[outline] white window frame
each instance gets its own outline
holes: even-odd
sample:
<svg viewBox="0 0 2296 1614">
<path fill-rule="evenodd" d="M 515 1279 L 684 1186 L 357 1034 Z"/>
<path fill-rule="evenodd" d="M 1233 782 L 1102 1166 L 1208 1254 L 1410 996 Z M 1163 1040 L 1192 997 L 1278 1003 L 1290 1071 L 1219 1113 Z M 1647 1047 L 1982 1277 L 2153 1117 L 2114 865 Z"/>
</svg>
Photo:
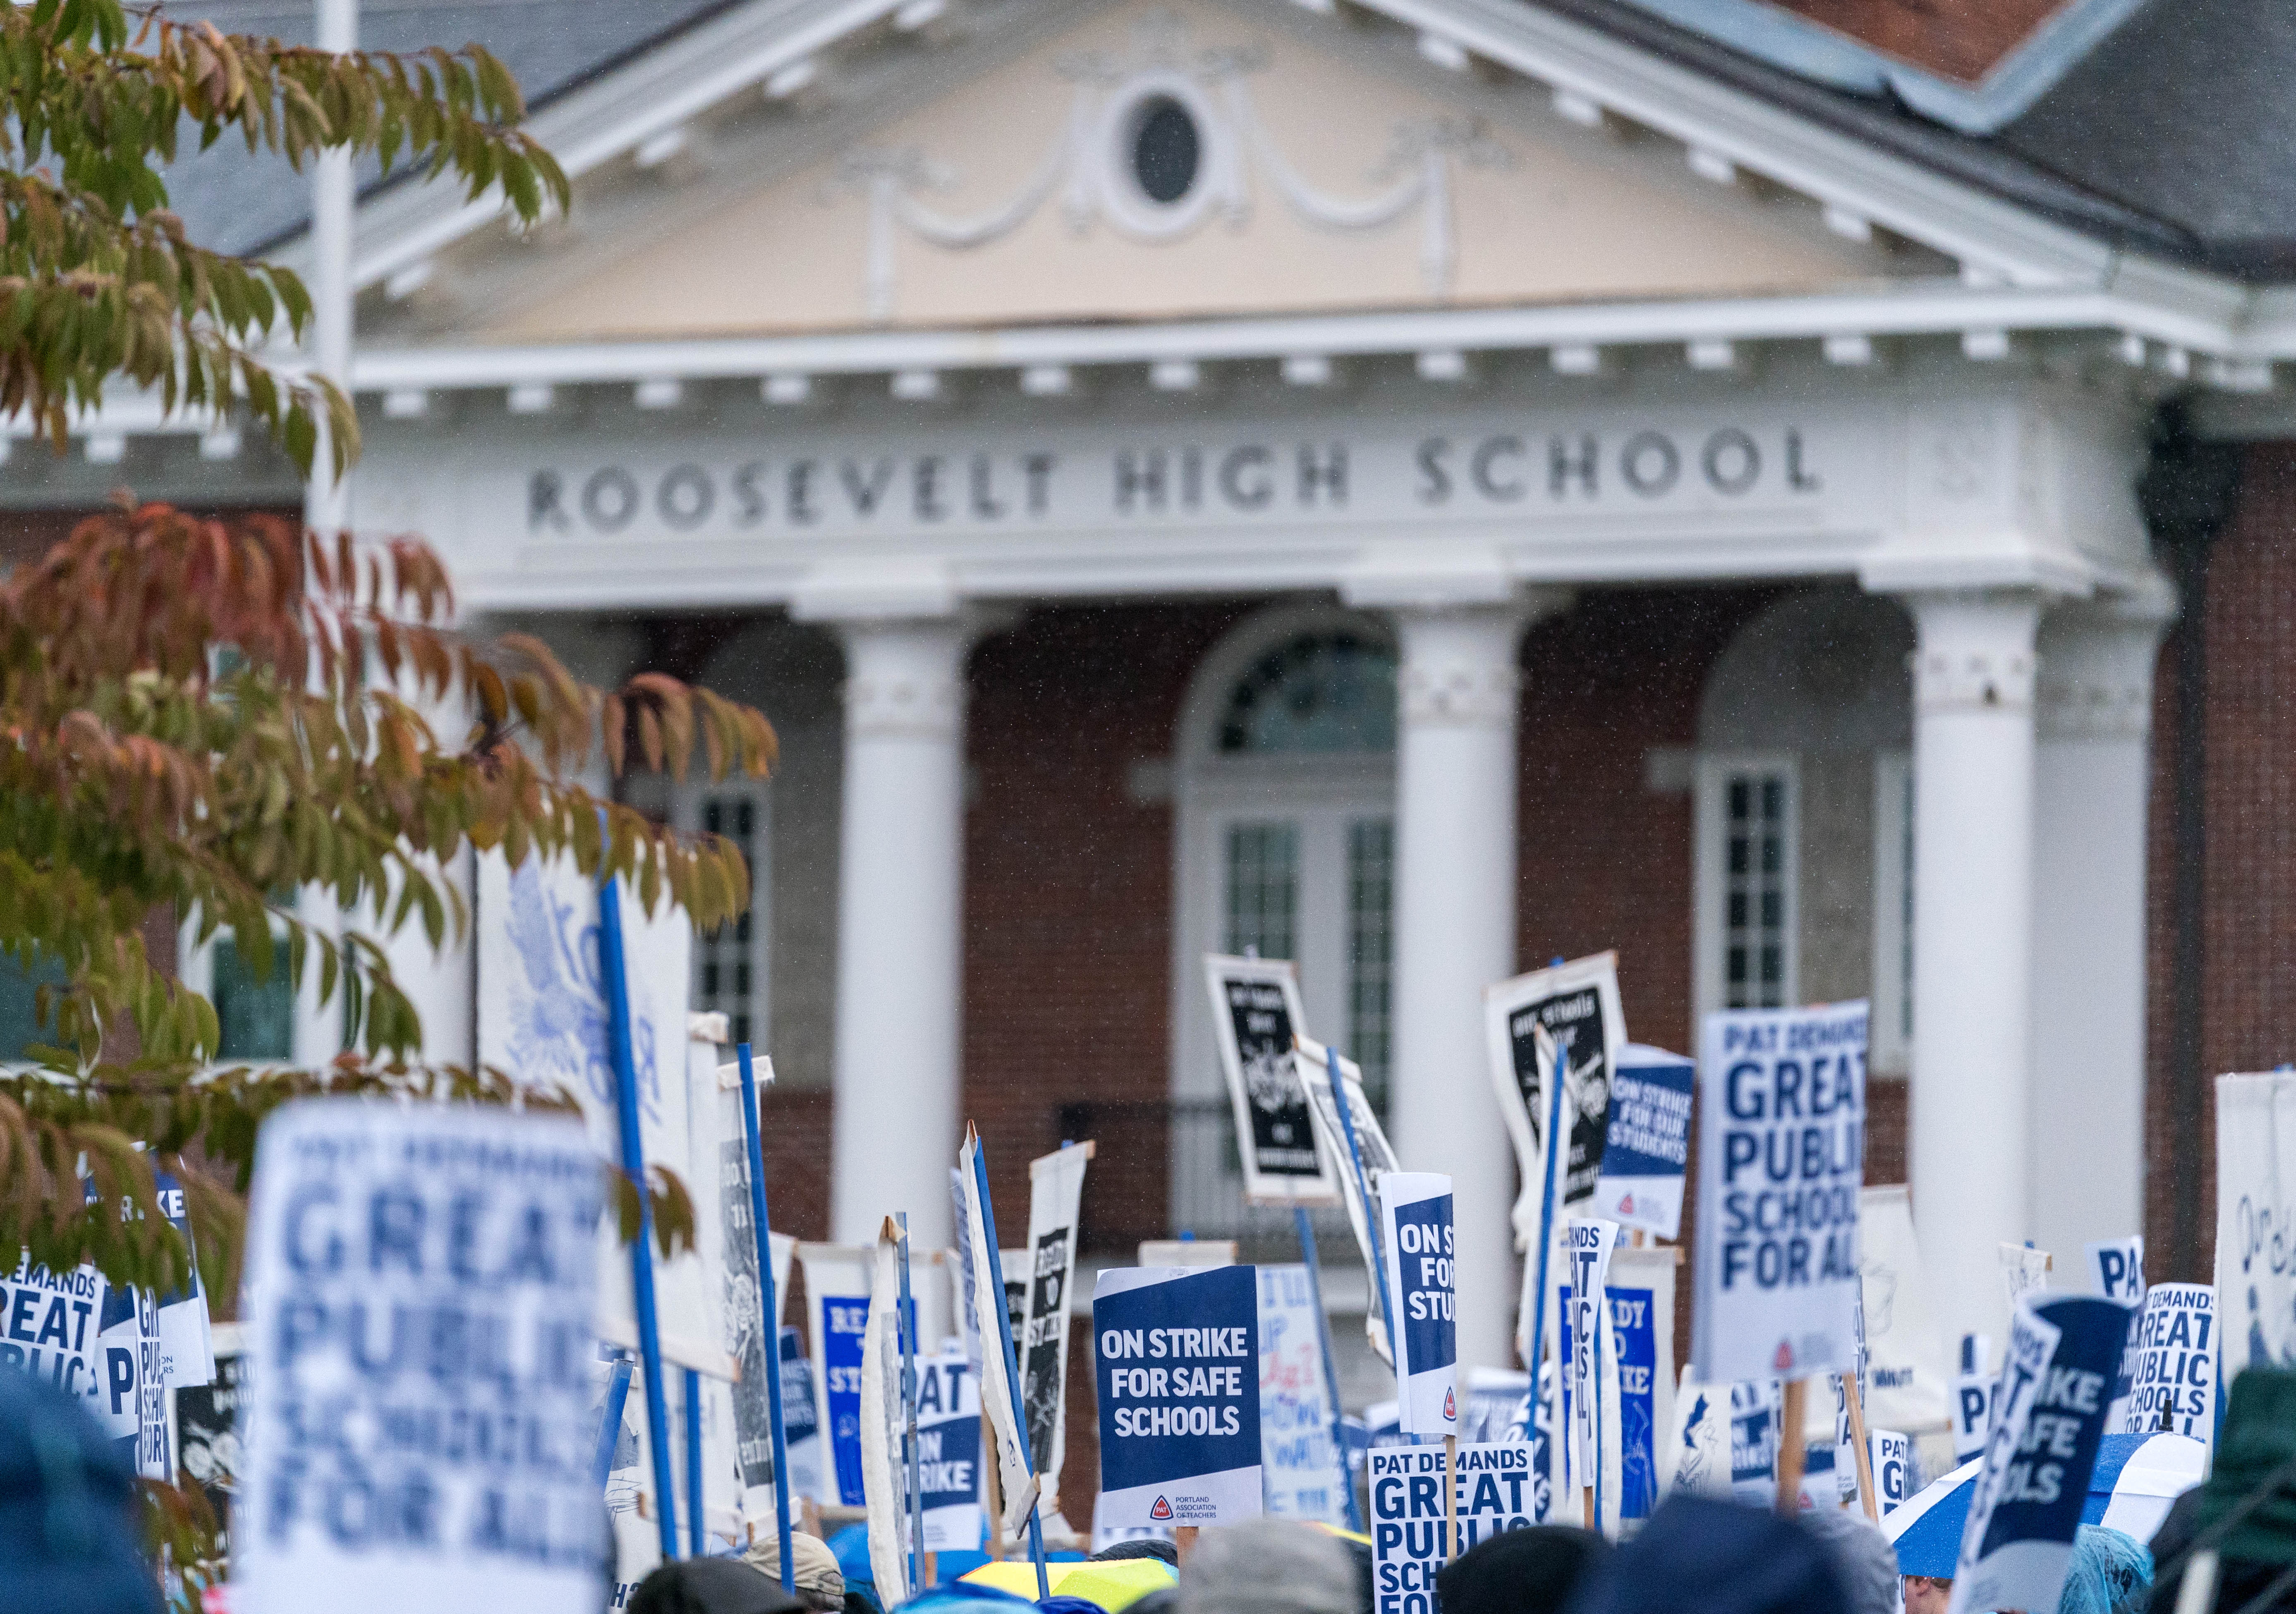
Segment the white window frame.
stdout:
<svg viewBox="0 0 2296 1614">
<path fill-rule="evenodd" d="M 343 1050 L 342 977 L 337 972 L 337 997 L 322 1004 L 317 991 L 324 971 L 316 946 L 307 956 L 304 979 L 296 989 L 291 1052 L 285 1059 L 248 1060 L 215 1053 L 212 1064 L 233 1068 L 243 1065 L 255 1069 L 312 1069 L 328 1062 Z M 217 942 L 234 933 L 231 925 L 221 925 L 203 942 L 199 938 L 199 912 L 195 907 L 177 930 L 178 979 L 213 1004 L 214 955 Z M 275 972 L 290 968 L 283 925 L 275 924 Z M 309 925 L 299 890 L 292 910 Z"/>
<path fill-rule="evenodd" d="M 1872 1011 L 1869 1064 L 1874 1072 L 1898 1076 L 1910 1074 L 1913 1051 L 1908 1011 L 1913 978 L 1914 937 L 1911 908 L 1915 821 L 1912 807 L 1913 767 L 1910 752 L 1894 750 L 1877 751 L 1874 758 L 1874 898 Z"/>
<path fill-rule="evenodd" d="M 769 1049 L 772 1021 L 772 893 L 773 820 L 770 787 L 766 782 L 731 778 L 721 782 L 688 782 L 676 787 L 672 800 L 672 823 L 682 833 L 700 833 L 706 803 L 713 799 L 746 799 L 755 806 L 756 820 L 751 888 L 750 963 L 751 976 L 750 1043 L 759 1051 Z M 690 992 L 695 1010 L 704 1011 L 701 995 L 704 938 L 696 928 Z"/>
<path fill-rule="evenodd" d="M 1782 1002 L 1789 1006 L 1799 1003 L 1800 849 L 1800 820 L 1799 759 L 1790 752 L 1702 752 L 1697 758 L 1694 782 L 1694 870 L 1693 980 L 1698 1020 L 1726 1006 L 1726 847 L 1727 830 L 1726 786 L 1733 778 L 1751 774 L 1782 777 L 1785 784 L 1783 883 Z"/>
</svg>

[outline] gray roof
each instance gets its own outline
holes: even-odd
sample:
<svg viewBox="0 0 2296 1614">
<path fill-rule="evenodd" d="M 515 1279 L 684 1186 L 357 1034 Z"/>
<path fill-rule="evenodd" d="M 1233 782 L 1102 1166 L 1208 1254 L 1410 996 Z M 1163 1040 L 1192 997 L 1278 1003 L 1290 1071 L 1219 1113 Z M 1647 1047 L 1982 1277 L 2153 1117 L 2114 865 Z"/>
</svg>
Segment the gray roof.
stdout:
<svg viewBox="0 0 2296 1614">
<path fill-rule="evenodd" d="M 1894 152 L 2114 243 L 2234 274 L 2270 280 L 2296 275 L 2296 8 L 2281 0 L 2151 0 L 2073 65 L 2026 111 L 1988 137 L 1959 134 L 1913 113 L 1888 94 L 1864 95 L 1805 80 L 1735 48 L 1724 37 L 1660 20 L 1628 0 L 1536 0 L 1544 9 L 1572 17 L 1879 147 Z"/>
<path fill-rule="evenodd" d="M 739 0 L 361 0 L 359 40 L 363 48 L 404 52 L 476 42 L 499 57 L 521 84 L 530 107 L 538 107 Z M 235 255 L 262 252 L 303 229 L 308 217 L 309 182 L 276 157 L 250 157 L 242 143 L 228 136 L 209 151 L 180 160 L 167 175 L 171 201 L 197 242 Z M 304 43 L 313 38 L 314 8 L 308 0 L 212 0 L 199 11 L 226 31 Z M 381 182 L 379 167 L 370 161 L 360 174 L 363 190 Z"/>
<path fill-rule="evenodd" d="M 1521 0 L 1586 23 L 1884 150 L 1891 151 L 2114 244 L 2254 279 L 2296 278 L 2296 6 L 2286 0 L 2151 0 L 2073 65 L 2029 110 L 1988 136 L 1960 134 L 1909 111 L 1887 92 L 1866 95 L 1802 78 L 1734 46 L 1724 32 L 1662 20 L 1636 0 Z M 733 0 L 364 0 L 360 37 L 369 47 L 404 50 L 476 39 L 501 57 L 538 106 L 739 1 Z M 229 252 L 261 252 L 300 231 L 308 216 L 308 183 L 275 160 L 254 160 L 229 142 L 178 164 L 168 177 L 174 201 L 198 239 Z M 226 29 L 308 39 L 313 14 L 308 0 L 211 0 L 204 11 Z M 380 183 L 370 164 L 362 184 Z"/>
</svg>

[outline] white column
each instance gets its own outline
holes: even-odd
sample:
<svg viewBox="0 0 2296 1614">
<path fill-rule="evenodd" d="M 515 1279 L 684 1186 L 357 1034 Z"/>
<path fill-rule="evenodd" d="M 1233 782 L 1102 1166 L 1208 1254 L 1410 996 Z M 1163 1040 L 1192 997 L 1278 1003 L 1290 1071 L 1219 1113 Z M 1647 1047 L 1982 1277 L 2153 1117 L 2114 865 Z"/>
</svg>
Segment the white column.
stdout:
<svg viewBox="0 0 2296 1614">
<path fill-rule="evenodd" d="M 2153 668 L 2170 602 L 2161 597 L 2110 606 L 2073 602 L 2053 609 L 2040 626 L 2036 758 L 2032 1036 L 2034 1130 L 2029 1144 L 2031 1237 L 2057 1257 L 2060 1287 L 2073 1288 L 2083 1243 L 2142 1231 L 2146 1034 L 2146 860 Z"/>
<path fill-rule="evenodd" d="M 1391 1107 L 1394 1144 L 1403 1167 L 1452 1175 L 1457 1249 L 1459 1361 L 1464 1365 L 1505 1365 L 1512 1360 L 1513 1314 L 1519 1285 L 1508 1212 L 1514 1197 L 1513 1157 L 1494 1096 L 1482 1028 L 1482 990 L 1514 972 L 1517 933 L 1518 641 L 1531 608 L 1513 604 L 1398 610 L 1399 660 Z"/>
<path fill-rule="evenodd" d="M 872 1242 L 883 1216 L 906 1210 L 915 1248 L 943 1249 L 951 1234 L 948 1177 L 959 1140 L 964 668 L 970 631 L 953 618 L 848 624 L 840 629 L 847 659 L 835 1023 L 832 1237 L 849 1242 Z"/>
<path fill-rule="evenodd" d="M 2030 591 L 1910 594 L 1905 601 L 1914 619 L 1915 879 L 1911 1180 L 1917 1236 L 1948 1340 L 1972 1329 L 2005 1339 L 2006 1295 L 1998 1274 L 1997 1245 L 2030 1237 L 2030 989 L 2032 958 L 2035 640 L 2041 600 Z"/>
</svg>

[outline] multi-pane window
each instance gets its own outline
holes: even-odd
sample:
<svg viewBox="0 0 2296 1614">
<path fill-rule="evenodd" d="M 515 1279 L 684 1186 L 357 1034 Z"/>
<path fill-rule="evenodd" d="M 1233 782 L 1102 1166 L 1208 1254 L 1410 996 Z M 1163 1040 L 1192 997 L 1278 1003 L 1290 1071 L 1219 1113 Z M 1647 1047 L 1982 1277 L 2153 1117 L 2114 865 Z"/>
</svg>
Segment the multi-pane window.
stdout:
<svg viewBox="0 0 2296 1614">
<path fill-rule="evenodd" d="M 228 930 L 219 931 L 209 945 L 209 995 L 218 1019 L 219 1042 L 216 1056 L 219 1062 L 286 1061 L 293 1059 L 296 995 L 290 976 L 285 946 L 275 947 L 268 972 L 259 979 Z"/>
<path fill-rule="evenodd" d="M 699 803 L 698 827 L 728 840 L 740 852 L 750 876 L 751 901 L 749 909 L 712 931 L 698 933 L 694 944 L 695 1006 L 700 1012 L 726 1013 L 733 1042 L 756 1042 L 762 1031 L 765 1019 L 765 987 L 760 930 L 763 897 L 764 819 L 762 799 L 748 791 L 709 795 Z"/>
<path fill-rule="evenodd" d="M 1697 776 L 1698 856 L 1698 996 L 1701 1009 L 1785 1007 L 1799 1002 L 1799 783 L 1792 757 L 1709 754 L 1700 759 Z"/>
<path fill-rule="evenodd" d="M 1366 1093 L 1376 1107 L 1384 1111 L 1390 1068 L 1392 960 L 1393 821 L 1382 817 L 1356 821 L 1349 825 L 1349 1027 L 1350 1052 L 1363 1071 Z"/>
<path fill-rule="evenodd" d="M 1787 964 L 1791 922 L 1788 856 L 1788 781 L 1779 774 L 1751 772 L 1734 775 L 1725 784 L 1724 901 L 1724 1004 L 1732 1008 L 1781 1007 L 1788 1002 Z"/>
<path fill-rule="evenodd" d="M 1230 825 L 1226 837 L 1226 951 L 1233 954 L 1252 954 L 1270 959 L 1294 959 L 1298 907 L 1299 829 L 1291 823 L 1247 823 Z"/>
<path fill-rule="evenodd" d="M 33 1045 L 54 1045 L 56 1038 L 53 1012 L 45 1020 L 37 1014 L 37 992 L 43 984 L 59 987 L 67 979 L 61 965 L 43 954 L 29 968 L 12 953 L 0 954 L 0 1061 L 21 1061 Z"/>
</svg>

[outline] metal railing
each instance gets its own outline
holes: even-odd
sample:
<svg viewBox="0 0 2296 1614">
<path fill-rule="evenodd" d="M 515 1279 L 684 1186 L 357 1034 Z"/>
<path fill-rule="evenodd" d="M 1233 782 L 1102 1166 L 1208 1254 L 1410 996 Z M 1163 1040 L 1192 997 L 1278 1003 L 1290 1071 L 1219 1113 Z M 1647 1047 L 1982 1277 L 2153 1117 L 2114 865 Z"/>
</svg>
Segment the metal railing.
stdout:
<svg viewBox="0 0 2296 1614">
<path fill-rule="evenodd" d="M 1232 1108 L 1225 1098 L 1078 1102 L 1062 1106 L 1058 1113 L 1058 1136 L 1096 1139 L 1099 1151 L 1086 1180 L 1082 1240 L 1085 1252 L 1129 1256 L 1142 1241 L 1190 1234 L 1201 1239 L 1235 1239 L 1244 1259 L 1298 1260 L 1295 1221 L 1291 1210 L 1246 1206 Z M 1342 1211 L 1336 1208 L 1314 1214 L 1317 1238 L 1353 1241 Z"/>
</svg>

